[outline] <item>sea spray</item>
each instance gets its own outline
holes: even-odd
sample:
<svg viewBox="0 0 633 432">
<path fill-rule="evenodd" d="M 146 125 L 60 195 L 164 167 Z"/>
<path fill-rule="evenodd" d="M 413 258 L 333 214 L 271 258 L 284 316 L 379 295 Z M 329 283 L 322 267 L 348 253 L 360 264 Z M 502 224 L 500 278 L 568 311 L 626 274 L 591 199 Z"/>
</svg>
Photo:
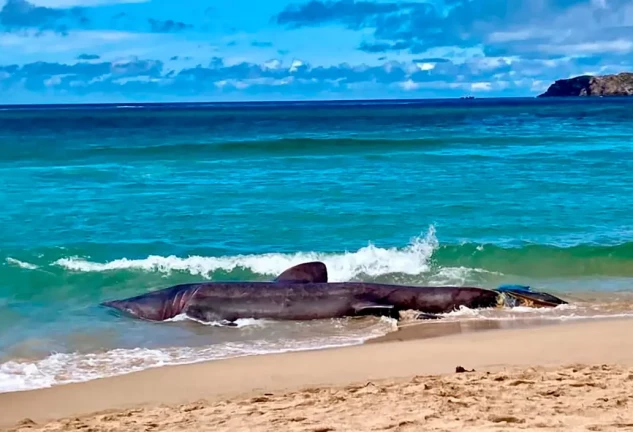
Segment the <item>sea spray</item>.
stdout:
<svg viewBox="0 0 633 432">
<path fill-rule="evenodd" d="M 33 270 L 38 268 L 36 265 L 26 262 L 21 261 L 11 257 L 6 257 L 6 261 L 8 264 L 16 266 L 23 269 Z"/>
<path fill-rule="evenodd" d="M 415 237 L 411 240 L 410 244 L 403 248 L 382 248 L 370 243 L 365 247 L 353 252 L 334 253 L 312 252 L 300 252 L 292 254 L 283 254 L 273 253 L 258 255 L 242 255 L 223 257 L 212 257 L 192 256 L 184 258 L 173 256 L 164 257 L 158 256 L 150 256 L 144 259 L 130 259 L 124 258 L 105 263 L 96 263 L 76 257 L 60 259 L 52 263 L 70 270 L 81 272 L 99 272 L 129 269 L 160 272 L 168 274 L 174 271 L 181 271 L 211 279 L 214 272 L 221 270 L 230 272 L 236 269 L 247 269 L 254 274 L 276 276 L 288 268 L 304 262 L 319 260 L 327 264 L 329 280 L 333 282 L 340 281 L 348 281 L 361 276 L 375 277 L 387 274 L 405 274 L 414 275 L 429 272 L 429 261 L 439 243 L 435 235 L 435 229 L 432 225 L 425 236 Z"/>
<path fill-rule="evenodd" d="M 633 242 L 609 245 L 580 244 L 567 246 L 525 244 L 514 246 L 469 243 L 455 244 L 440 244 L 433 225 L 425 235 L 412 238 L 411 242 L 403 247 L 380 247 L 371 242 L 355 251 L 333 252 L 299 252 L 288 254 L 274 253 L 227 256 L 190 256 L 186 257 L 153 255 L 138 259 L 122 258 L 103 263 L 91 261 L 77 256 L 59 258 L 50 264 L 75 272 L 110 272 L 118 270 L 135 270 L 160 273 L 168 275 L 174 272 L 183 272 L 213 280 L 215 272 L 232 272 L 240 270 L 261 276 L 275 276 L 291 266 L 304 262 L 316 260 L 323 261 L 328 267 L 330 281 L 347 281 L 359 278 L 373 278 L 389 275 L 416 275 L 433 274 L 436 283 L 448 283 L 469 282 L 469 276 L 478 273 L 485 273 L 523 277 L 579 277 L 601 275 L 633 277 L 633 268 L 629 265 L 633 256 Z M 36 265 L 26 262 L 20 262 L 22 267 Z"/>
</svg>

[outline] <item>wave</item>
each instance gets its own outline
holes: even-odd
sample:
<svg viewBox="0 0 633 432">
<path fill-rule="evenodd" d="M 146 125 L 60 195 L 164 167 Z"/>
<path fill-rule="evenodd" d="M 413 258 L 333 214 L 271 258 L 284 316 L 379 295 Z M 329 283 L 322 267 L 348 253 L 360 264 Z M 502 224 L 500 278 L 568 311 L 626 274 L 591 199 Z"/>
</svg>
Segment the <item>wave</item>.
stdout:
<svg viewBox="0 0 633 432">
<path fill-rule="evenodd" d="M 327 264 L 330 281 L 345 281 L 360 277 L 376 277 L 388 274 L 401 274 L 416 275 L 429 271 L 429 260 L 438 244 L 433 226 L 425 236 L 415 238 L 405 248 L 381 248 L 371 244 L 356 251 L 339 253 L 313 252 L 300 252 L 289 254 L 275 253 L 213 257 L 201 256 L 178 257 L 174 256 L 150 256 L 139 259 L 124 258 L 102 263 L 90 261 L 79 257 L 61 258 L 52 264 L 66 269 L 79 272 L 100 272 L 122 270 L 137 270 L 167 273 L 178 271 L 208 278 L 213 278 L 215 272 L 232 272 L 236 270 L 247 270 L 253 274 L 263 276 L 276 276 L 288 268 L 303 262 L 318 260 Z"/>
<path fill-rule="evenodd" d="M 633 256 L 633 241 L 613 245 L 581 244 L 563 247 L 554 245 L 534 244 L 525 244 L 514 247 L 504 247 L 493 244 L 481 244 L 467 243 L 459 245 L 445 245 L 438 247 L 433 256 L 434 261 L 441 266 L 449 265 L 454 266 L 477 267 L 506 274 L 539 277 L 611 276 L 617 276 L 626 277 L 633 276 L 633 267 L 631 263 Z"/>
<path fill-rule="evenodd" d="M 34 270 L 38 268 L 38 266 L 30 263 L 21 261 L 11 257 L 7 257 L 6 260 L 7 263 L 13 265 L 17 266 L 17 267 L 25 269 Z"/>
<path fill-rule="evenodd" d="M 289 138 L 249 140 L 238 139 L 220 142 L 187 143 L 189 142 L 159 143 L 152 145 L 138 145 L 116 146 L 111 145 L 83 146 L 79 148 L 70 147 L 58 152 L 36 152 L 27 148 L 14 148 L 4 154 L 0 160 L 6 162 L 31 161 L 39 161 L 47 163 L 63 161 L 118 160 L 153 160 L 168 157 L 183 159 L 209 159 L 242 156 L 285 155 L 289 156 L 307 154 L 317 155 L 322 154 L 351 153 L 375 150 L 394 152 L 392 151 L 454 145 L 454 139 L 423 138 L 419 139 L 370 139 L 330 138 Z"/>
<path fill-rule="evenodd" d="M 92 307 L 101 300 L 138 294 L 140 289 L 153 289 L 201 277 L 212 280 L 243 279 L 271 279 L 292 265 L 311 260 L 321 260 L 327 263 L 331 281 L 373 280 L 386 282 L 492 286 L 507 282 L 530 281 L 539 286 L 544 277 L 571 276 L 577 290 L 577 276 L 608 275 L 626 276 L 633 274 L 629 264 L 633 255 L 633 242 L 616 245 L 583 244 L 567 247 L 533 244 L 506 247 L 492 244 L 441 244 L 431 225 L 427 232 L 412 238 L 408 244 L 400 247 L 381 247 L 371 243 L 354 251 L 314 251 L 213 256 L 193 256 L 157 255 L 108 259 L 91 258 L 92 253 L 78 254 L 63 248 L 33 251 L 27 256 L 16 254 L 6 258 L 0 267 L 0 277 L 10 289 L 0 322 L 0 328 L 14 329 L 1 347 L 4 357 L 0 365 L 0 391 L 25 390 L 116 375 L 169 364 L 179 364 L 233 357 L 357 344 L 395 330 L 395 321 L 384 319 L 367 321 L 341 320 L 303 324 L 246 319 L 230 330 L 212 325 L 201 326 L 182 315 L 159 327 L 116 319 Z M 518 308 L 473 310 L 465 308 L 445 314 L 442 323 L 451 322 L 456 327 L 509 328 L 590 319 L 633 318 L 633 293 L 592 293 L 588 299 L 580 290 L 573 294 L 563 288 L 571 304 L 549 309 Z M 558 286 L 549 284 L 546 291 L 558 291 Z M 161 346 L 167 339 L 170 346 Z"/>
<path fill-rule="evenodd" d="M 118 348 L 96 352 L 57 352 L 40 359 L 26 358 L 16 358 L 0 363 L 0 392 L 21 391 L 110 377 L 162 366 L 194 363 L 247 356 L 330 348 L 357 345 L 397 330 L 399 326 L 405 327 L 411 323 L 405 316 L 399 325 L 391 318 L 372 318 L 361 327 L 351 328 L 346 320 L 331 320 L 327 329 L 321 329 L 327 335 L 309 336 L 307 331 L 303 337 L 261 338 L 249 341 L 233 341 L 201 346 L 193 346 Z M 480 329 L 507 329 L 537 325 L 548 325 L 572 321 L 583 321 L 633 317 L 633 310 L 629 302 L 627 308 L 621 311 L 606 309 L 599 304 L 591 308 L 565 305 L 550 309 L 512 308 L 507 310 L 491 309 L 474 310 L 465 307 L 443 315 L 444 320 L 427 322 L 428 326 L 441 325 L 445 327 L 438 334 L 460 333 Z M 277 325 L 274 321 L 264 323 L 260 320 L 243 320 L 237 328 Z M 184 316 L 171 321 L 193 321 Z M 339 328 L 333 333 L 332 328 Z"/>
<path fill-rule="evenodd" d="M 2 162 L 38 161 L 43 163 L 76 162 L 88 163 L 92 161 L 143 160 L 153 160 L 165 158 L 175 158 L 179 160 L 210 160 L 239 157 L 286 156 L 297 156 L 308 155 L 312 156 L 372 153 L 390 153 L 467 148 L 473 157 L 499 158 L 498 152 L 486 151 L 489 149 L 508 146 L 507 136 L 458 136 L 454 134 L 446 137 L 432 137 L 420 136 L 404 138 L 364 137 L 351 138 L 342 133 L 340 137 L 330 134 L 316 134 L 312 136 L 279 138 L 273 135 L 259 139 L 243 139 L 239 137 L 223 141 L 197 142 L 165 142 L 161 140 L 154 143 L 145 141 L 143 145 L 98 145 L 62 148 L 55 152 L 24 147 L 9 148 L 0 158 Z M 556 138 L 557 148 L 550 150 L 542 148 L 543 138 L 539 136 L 512 137 L 512 146 L 521 146 L 521 154 L 535 153 L 545 156 L 551 153 L 560 152 L 560 145 L 567 143 L 576 145 L 589 137 Z M 411 135 L 403 131 L 402 136 Z"/>
<path fill-rule="evenodd" d="M 214 360 L 247 356 L 339 347 L 361 344 L 370 339 L 384 335 L 396 329 L 396 320 L 384 317 L 373 321 L 360 329 L 319 336 L 292 338 L 277 338 L 273 340 L 260 339 L 256 341 L 244 342 L 237 341 L 193 347 L 184 346 L 178 347 L 118 349 L 87 353 L 76 352 L 64 353 L 56 353 L 39 360 L 27 359 L 10 360 L 0 364 L 0 392 L 21 391 L 114 376 L 167 365 L 188 364 Z M 245 323 L 245 325 L 257 325 L 257 323 Z"/>
<path fill-rule="evenodd" d="M 77 257 L 61 258 L 52 264 L 77 272 L 101 272 L 121 270 L 137 270 L 163 273 L 182 272 L 213 279 L 216 272 L 224 273 L 238 271 L 263 276 L 275 276 L 290 267 L 303 262 L 317 260 L 326 262 L 331 281 L 341 281 L 392 276 L 434 275 L 446 282 L 467 282 L 469 275 L 481 274 L 521 276 L 537 278 L 555 278 L 597 276 L 632 277 L 633 242 L 610 246 L 584 245 L 565 247 L 532 244 L 519 247 L 506 247 L 490 244 L 439 245 L 432 228 L 425 237 L 414 238 L 410 244 L 402 248 L 383 248 L 370 244 L 353 252 L 332 253 L 318 252 L 299 252 L 292 254 L 276 253 L 214 257 L 202 256 L 179 257 L 175 256 L 150 256 L 138 259 L 123 258 L 101 263 Z"/>
<path fill-rule="evenodd" d="M 56 250 L 57 258 L 41 262 L 17 256 L 7 257 L 5 270 L 0 265 L 0 273 L 11 269 L 49 271 L 62 271 L 81 274 L 102 273 L 154 273 L 164 275 L 182 274 L 217 280 L 253 278 L 258 279 L 271 279 L 288 268 L 303 262 L 318 260 L 327 264 L 330 281 L 373 280 L 400 282 L 449 284 L 496 283 L 512 278 L 526 278 L 633 277 L 633 242 L 609 245 L 581 244 L 567 247 L 538 244 L 526 244 L 510 247 L 493 244 L 465 243 L 459 244 L 440 244 L 432 225 L 426 234 L 414 238 L 404 247 L 380 247 L 372 243 L 353 251 L 330 252 L 312 251 L 289 253 L 272 253 L 216 256 L 194 255 L 189 256 L 159 255 L 98 261 L 79 254 L 71 256 L 59 256 L 64 250 Z"/>
</svg>

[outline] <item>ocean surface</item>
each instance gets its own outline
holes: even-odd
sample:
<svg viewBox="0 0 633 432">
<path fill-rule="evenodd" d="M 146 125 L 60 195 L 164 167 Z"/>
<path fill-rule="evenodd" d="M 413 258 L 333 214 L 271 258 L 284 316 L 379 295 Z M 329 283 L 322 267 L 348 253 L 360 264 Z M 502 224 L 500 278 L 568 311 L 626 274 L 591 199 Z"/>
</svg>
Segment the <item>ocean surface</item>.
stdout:
<svg viewBox="0 0 633 432">
<path fill-rule="evenodd" d="M 179 283 L 206 280 L 270 280 L 290 266 L 309 260 L 324 260 L 332 281 L 362 280 L 399 283 L 476 285 L 493 289 L 502 283 L 522 283 L 569 299 L 570 305 L 554 309 L 458 310 L 444 317 L 455 322 L 487 321 L 510 327 L 516 320 L 556 321 L 633 315 L 633 99 L 562 100 L 533 99 L 239 104 L 187 104 L 0 107 L 0 391 L 23 390 L 123 373 L 163 365 L 262 353 L 356 344 L 396 329 L 393 320 L 372 317 L 297 323 L 241 320 L 237 328 L 203 325 L 181 317 L 169 323 L 150 323 L 119 316 L 98 306 L 99 302 L 133 295 Z"/>
</svg>

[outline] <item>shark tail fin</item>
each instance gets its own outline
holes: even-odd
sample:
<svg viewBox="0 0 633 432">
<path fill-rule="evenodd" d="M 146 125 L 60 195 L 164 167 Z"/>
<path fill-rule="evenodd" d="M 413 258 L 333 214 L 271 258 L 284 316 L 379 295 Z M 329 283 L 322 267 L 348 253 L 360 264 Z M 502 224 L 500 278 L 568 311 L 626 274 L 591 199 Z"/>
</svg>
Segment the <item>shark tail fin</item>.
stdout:
<svg viewBox="0 0 633 432">
<path fill-rule="evenodd" d="M 498 287 L 495 291 L 499 292 L 502 296 L 502 300 L 505 306 L 513 307 L 517 306 L 538 307 L 555 307 L 560 305 L 569 303 L 551 294 L 544 292 L 533 291 L 528 285 L 505 284 Z"/>
</svg>

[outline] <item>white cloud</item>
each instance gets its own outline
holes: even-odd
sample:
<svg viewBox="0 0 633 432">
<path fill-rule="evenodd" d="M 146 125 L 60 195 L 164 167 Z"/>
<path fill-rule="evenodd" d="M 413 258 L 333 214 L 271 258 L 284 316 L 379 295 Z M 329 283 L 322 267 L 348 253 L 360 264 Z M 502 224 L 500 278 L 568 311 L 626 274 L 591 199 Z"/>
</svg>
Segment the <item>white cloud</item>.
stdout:
<svg viewBox="0 0 633 432">
<path fill-rule="evenodd" d="M 280 68 L 282 64 L 280 60 L 276 59 L 272 59 L 264 63 L 264 67 L 268 69 L 278 69 Z"/>
<path fill-rule="evenodd" d="M 397 84 L 404 90 L 407 91 L 417 90 L 416 89 L 420 88 L 421 84 L 415 82 L 410 79 L 406 80 L 408 81 L 401 82 Z"/>
<path fill-rule="evenodd" d="M 53 51 L 60 52 L 93 45 L 102 42 L 119 42 L 140 37 L 135 33 L 119 31 L 75 31 L 66 36 L 53 32 L 47 32 L 37 37 L 35 30 L 27 34 L 9 33 L 0 33 L 0 46 L 7 47 L 20 47 L 30 52 L 48 52 Z"/>
<path fill-rule="evenodd" d="M 491 89 L 491 83 L 489 82 L 475 82 L 470 85 L 472 91 L 490 91 Z"/>
<path fill-rule="evenodd" d="M 146 35 L 120 31 L 83 31 L 70 32 L 66 37 L 54 32 L 47 32 L 36 37 L 36 31 L 32 31 L 25 34 L 11 33 L 0 33 L 0 59 L 6 56 L 15 59 L 20 56 L 31 55 L 50 57 L 51 54 L 60 54 L 88 50 L 102 49 L 112 47 L 121 47 L 120 43 L 151 37 L 151 35 Z"/>
<path fill-rule="evenodd" d="M 64 79 L 67 75 L 61 74 L 63 75 L 55 75 L 44 81 L 45 86 L 49 87 L 53 87 L 57 85 L 61 84 L 63 77 Z"/>
<path fill-rule="evenodd" d="M 296 60 L 298 59 L 294 60 L 293 61 L 289 69 L 290 72 L 296 72 L 299 68 L 303 66 L 305 64 L 300 60 Z"/>
<path fill-rule="evenodd" d="M 530 91 L 531 91 L 535 93 L 541 93 L 545 91 L 549 86 L 552 83 L 539 80 L 535 80 L 531 82 Z"/>
<path fill-rule="evenodd" d="M 435 63 L 427 62 L 423 62 L 421 63 L 416 63 L 416 66 L 422 71 L 429 71 L 434 69 L 435 67 Z"/>
<path fill-rule="evenodd" d="M 237 89 L 241 90 L 245 89 L 249 87 L 249 84 L 241 80 L 229 79 L 225 80 L 223 80 L 215 82 L 214 85 L 219 88 L 221 89 L 225 87 L 233 87 Z"/>
<path fill-rule="evenodd" d="M 503 31 L 495 32 L 491 33 L 488 37 L 488 41 L 493 43 L 506 42 L 520 41 L 533 38 L 536 32 L 532 29 L 523 29 L 525 30 L 511 31 Z M 543 29 L 538 31 L 536 34 L 541 35 L 547 30 Z"/>
<path fill-rule="evenodd" d="M 113 82 L 117 84 L 124 84 L 132 82 L 142 82 L 147 83 L 160 82 L 163 80 L 160 78 L 154 78 L 146 76 L 134 76 L 136 77 L 131 77 L 119 78 L 112 81 Z"/>
<path fill-rule="evenodd" d="M 608 53 L 625 54 L 633 51 L 633 41 L 624 39 L 616 39 L 616 40 L 593 42 L 572 44 L 567 44 L 539 45 L 538 48 L 541 52 L 552 54 L 571 55 L 580 55 L 603 54 Z"/>
</svg>

